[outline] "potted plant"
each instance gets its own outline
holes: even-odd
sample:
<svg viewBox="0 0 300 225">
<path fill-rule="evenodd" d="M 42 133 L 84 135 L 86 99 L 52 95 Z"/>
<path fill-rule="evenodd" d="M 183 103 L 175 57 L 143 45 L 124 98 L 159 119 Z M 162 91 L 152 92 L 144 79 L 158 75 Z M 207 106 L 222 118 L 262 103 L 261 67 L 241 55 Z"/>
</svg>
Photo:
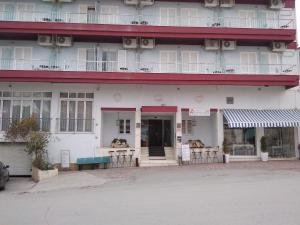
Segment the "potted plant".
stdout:
<svg viewBox="0 0 300 225">
<path fill-rule="evenodd" d="M 227 163 L 225 164 L 229 163 L 230 151 L 230 147 L 228 142 L 227 139 L 224 139 L 223 144 L 223 163 Z"/>
<path fill-rule="evenodd" d="M 261 160 L 264 162 L 268 161 L 268 157 L 269 153 L 267 151 L 267 144 L 266 137 L 264 136 L 260 138 L 262 139 L 260 141 L 261 147 Z"/>
<path fill-rule="evenodd" d="M 33 161 L 32 162 L 32 179 L 36 182 L 54 176 L 58 175 L 58 169 L 53 167 L 47 160 L 47 152 L 46 148 L 49 142 L 49 137 L 48 133 L 39 131 L 39 127 L 36 118 L 30 117 L 31 118 L 26 118 L 20 121 L 16 121 L 10 125 L 6 132 L 6 139 L 12 142 L 23 142 L 25 145 L 25 150 L 28 154 L 32 156 Z"/>
</svg>

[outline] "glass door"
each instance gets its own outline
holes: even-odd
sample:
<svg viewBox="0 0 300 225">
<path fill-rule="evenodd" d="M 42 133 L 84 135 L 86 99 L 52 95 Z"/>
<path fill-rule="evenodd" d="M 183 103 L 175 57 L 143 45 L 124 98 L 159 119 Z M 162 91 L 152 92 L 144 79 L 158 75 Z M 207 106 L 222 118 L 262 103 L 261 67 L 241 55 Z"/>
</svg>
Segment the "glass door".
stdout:
<svg viewBox="0 0 300 225">
<path fill-rule="evenodd" d="M 295 153 L 294 132 L 294 128 L 265 128 L 265 135 L 267 139 L 267 147 L 270 157 L 275 158 L 288 158 L 295 157 Z"/>
</svg>

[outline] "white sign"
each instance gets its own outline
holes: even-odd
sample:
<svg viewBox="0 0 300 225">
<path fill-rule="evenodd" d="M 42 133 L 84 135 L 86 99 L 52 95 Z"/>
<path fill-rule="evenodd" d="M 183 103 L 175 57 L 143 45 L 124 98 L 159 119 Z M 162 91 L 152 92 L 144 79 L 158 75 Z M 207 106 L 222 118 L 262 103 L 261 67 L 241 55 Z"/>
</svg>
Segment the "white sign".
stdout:
<svg viewBox="0 0 300 225">
<path fill-rule="evenodd" d="M 68 150 L 61 150 L 61 167 L 64 168 L 69 168 L 70 166 L 70 151 Z"/>
<path fill-rule="evenodd" d="M 189 116 L 210 116 L 210 109 L 206 110 L 197 108 L 190 108 L 189 111 Z"/>
<path fill-rule="evenodd" d="M 190 149 L 189 145 L 182 145 L 182 161 L 190 161 Z"/>
</svg>

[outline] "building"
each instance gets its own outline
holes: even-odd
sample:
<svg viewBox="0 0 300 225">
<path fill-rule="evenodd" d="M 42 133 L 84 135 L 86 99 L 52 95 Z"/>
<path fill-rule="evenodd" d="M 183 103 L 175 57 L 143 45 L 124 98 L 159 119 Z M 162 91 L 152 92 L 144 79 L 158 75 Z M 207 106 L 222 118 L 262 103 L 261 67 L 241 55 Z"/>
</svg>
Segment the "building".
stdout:
<svg viewBox="0 0 300 225">
<path fill-rule="evenodd" d="M 142 165 L 150 165 L 154 162 L 162 164 L 176 164 L 181 151 L 181 145 L 191 140 L 200 140 L 207 146 L 222 146 L 224 138 L 231 144 L 231 160 L 258 160 L 260 156 L 260 137 L 268 135 L 270 158 L 293 158 L 298 156 L 299 128 L 299 59 L 294 42 L 296 38 L 295 0 L 202 0 L 196 1 L 112 0 L 21 0 L 0 1 L 0 116 L 1 138 L 0 157 L 16 162 L 15 174 L 27 173 L 29 169 L 28 159 L 20 149 L 6 145 L 3 134 L 11 122 L 34 114 L 39 120 L 41 130 L 50 131 L 49 160 L 56 165 L 69 158 L 72 168 L 78 158 L 109 155 L 113 139 L 125 139 Z"/>
</svg>

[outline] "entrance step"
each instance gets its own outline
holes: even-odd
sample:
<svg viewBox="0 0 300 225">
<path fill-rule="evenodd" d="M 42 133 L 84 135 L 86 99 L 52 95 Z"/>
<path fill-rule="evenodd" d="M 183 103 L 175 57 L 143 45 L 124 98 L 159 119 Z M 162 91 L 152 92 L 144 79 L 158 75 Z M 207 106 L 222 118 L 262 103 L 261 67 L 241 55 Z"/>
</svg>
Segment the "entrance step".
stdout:
<svg viewBox="0 0 300 225">
<path fill-rule="evenodd" d="M 178 164 L 179 163 L 175 160 L 143 160 L 142 162 L 141 160 L 140 167 L 146 167 L 163 166 L 177 166 Z"/>
</svg>

